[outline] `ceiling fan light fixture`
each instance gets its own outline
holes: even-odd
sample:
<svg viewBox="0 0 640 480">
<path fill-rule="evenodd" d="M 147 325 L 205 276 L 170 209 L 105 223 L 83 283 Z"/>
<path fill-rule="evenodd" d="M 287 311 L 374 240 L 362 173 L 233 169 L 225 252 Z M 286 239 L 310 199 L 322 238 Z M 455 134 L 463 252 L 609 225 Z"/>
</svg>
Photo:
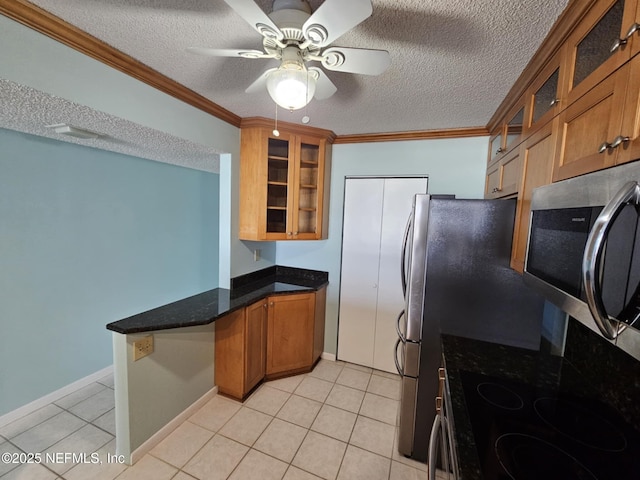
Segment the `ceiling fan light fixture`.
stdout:
<svg viewBox="0 0 640 480">
<path fill-rule="evenodd" d="M 269 74 L 267 81 L 267 89 L 274 102 L 283 108 L 290 110 L 298 110 L 308 104 L 315 94 L 316 84 L 316 77 L 305 69 L 290 69 L 281 67 L 277 70 Z"/>
</svg>

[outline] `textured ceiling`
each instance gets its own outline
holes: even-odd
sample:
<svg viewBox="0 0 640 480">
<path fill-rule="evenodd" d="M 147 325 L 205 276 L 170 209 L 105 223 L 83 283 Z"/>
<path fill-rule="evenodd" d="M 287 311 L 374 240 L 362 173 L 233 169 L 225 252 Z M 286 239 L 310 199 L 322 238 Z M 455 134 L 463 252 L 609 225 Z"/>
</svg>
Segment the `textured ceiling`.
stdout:
<svg viewBox="0 0 640 480">
<path fill-rule="evenodd" d="M 219 172 L 219 152 L 211 148 L 110 115 L 16 83 L 0 79 L 0 127 L 39 136 L 100 149 L 215 173 Z M 58 124 L 62 122 L 101 134 L 97 139 L 80 139 L 56 133 L 45 125 Z"/>
<path fill-rule="evenodd" d="M 373 0 L 373 15 L 332 44 L 339 46 L 389 50 L 392 60 L 391 68 L 378 77 L 332 72 L 326 73 L 339 89 L 333 97 L 321 101 L 313 100 L 306 111 L 291 112 L 279 110 L 280 120 L 299 122 L 305 112 L 311 119 L 310 125 L 332 130 L 339 135 L 484 126 L 508 92 L 569 0 L 513 1 L 507 0 Z M 32 2 L 242 117 L 261 116 L 274 118 L 275 106 L 266 91 L 248 95 L 243 91 L 267 68 L 273 65 L 267 60 L 202 57 L 185 52 L 189 46 L 224 48 L 261 49 L 261 37 L 222 0 L 32 0 Z M 271 0 L 256 0 L 265 13 L 271 11 Z M 314 10 L 323 2 L 310 0 Z"/>
</svg>

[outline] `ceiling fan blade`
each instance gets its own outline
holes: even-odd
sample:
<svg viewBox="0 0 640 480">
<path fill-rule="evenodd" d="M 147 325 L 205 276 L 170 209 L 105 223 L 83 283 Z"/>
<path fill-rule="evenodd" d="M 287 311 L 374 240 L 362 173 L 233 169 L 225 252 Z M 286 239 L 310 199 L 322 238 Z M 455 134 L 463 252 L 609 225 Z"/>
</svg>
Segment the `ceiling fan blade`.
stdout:
<svg viewBox="0 0 640 480">
<path fill-rule="evenodd" d="M 261 8 L 252 0 L 223 0 L 232 8 L 259 33 L 265 37 L 279 40 L 283 40 L 283 34 L 275 24 Z"/>
<path fill-rule="evenodd" d="M 347 1 L 339 0 L 325 0 L 303 25 L 303 31 L 305 38 L 320 47 L 326 46 L 363 21 L 371 15 L 373 10 L 371 0 L 351 0 Z"/>
<path fill-rule="evenodd" d="M 253 58 L 272 58 L 272 56 L 258 50 L 247 49 L 243 50 L 239 49 L 219 49 L 211 48 L 189 47 L 186 49 L 191 53 L 202 55 L 220 57 L 230 57 Z"/>
<path fill-rule="evenodd" d="M 263 72 L 245 91 L 247 93 L 253 93 L 260 92 L 266 90 L 266 86 L 268 75 L 274 71 L 278 68 L 270 68 Z"/>
<path fill-rule="evenodd" d="M 379 75 L 385 71 L 391 64 L 391 58 L 388 52 L 383 50 L 363 49 L 340 47 L 326 49 L 322 54 L 322 65 L 329 70 L 368 75 Z"/>
<path fill-rule="evenodd" d="M 318 76 L 316 83 L 316 87 L 314 97 L 315 99 L 322 100 L 330 97 L 337 91 L 337 87 L 333 83 L 320 68 L 314 67 L 310 67 L 308 70 L 317 74 Z"/>
</svg>

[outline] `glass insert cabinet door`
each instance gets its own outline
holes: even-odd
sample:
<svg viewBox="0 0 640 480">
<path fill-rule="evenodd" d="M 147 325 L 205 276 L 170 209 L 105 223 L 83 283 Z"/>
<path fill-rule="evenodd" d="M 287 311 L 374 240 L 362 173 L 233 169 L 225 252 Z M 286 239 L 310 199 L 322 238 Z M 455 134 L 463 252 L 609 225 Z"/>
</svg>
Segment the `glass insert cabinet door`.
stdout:
<svg viewBox="0 0 640 480">
<path fill-rule="evenodd" d="M 320 145 L 308 143 L 301 141 L 300 146 L 300 150 L 299 169 L 297 177 L 298 181 L 298 192 L 296 205 L 297 211 L 297 226 L 294 231 L 294 235 L 307 234 L 315 234 L 317 230 L 318 212 L 318 181 L 319 175 Z"/>
<path fill-rule="evenodd" d="M 637 26 L 637 16 L 638 0 L 598 0 L 588 11 L 585 16 L 571 34 L 567 42 L 571 52 L 567 57 L 566 71 L 569 75 L 567 104 L 569 105 L 606 78 L 630 58 L 638 43 Z"/>
<path fill-rule="evenodd" d="M 291 143 L 288 138 L 269 138 L 268 143 L 268 153 L 267 160 L 268 164 L 267 193 L 267 213 L 266 229 L 267 233 L 287 233 L 287 227 L 290 178 L 293 171 L 290 151 Z"/>
<path fill-rule="evenodd" d="M 282 134 L 278 137 L 269 136 L 267 151 L 267 173 L 266 230 L 267 238 L 275 240 L 293 240 L 316 239 L 319 232 L 319 226 L 323 196 L 321 180 L 324 169 L 324 141 L 310 136 Z"/>
</svg>

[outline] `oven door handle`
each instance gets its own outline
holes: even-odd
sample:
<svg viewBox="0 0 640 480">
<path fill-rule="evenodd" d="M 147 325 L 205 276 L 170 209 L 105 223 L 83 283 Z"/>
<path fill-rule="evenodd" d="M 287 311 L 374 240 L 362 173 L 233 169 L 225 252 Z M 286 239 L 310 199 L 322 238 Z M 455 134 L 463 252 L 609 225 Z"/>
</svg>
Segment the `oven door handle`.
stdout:
<svg viewBox="0 0 640 480">
<path fill-rule="evenodd" d="M 609 317 L 603 302 L 599 275 L 604 248 L 611 226 L 623 208 L 628 204 L 640 205 L 640 186 L 635 180 L 625 184 L 614 196 L 604 208 L 596 220 L 589 234 L 584 253 L 582 265 L 583 282 L 588 306 L 598 328 L 607 339 L 613 340 L 626 328 L 625 324 L 620 323 Z"/>
<path fill-rule="evenodd" d="M 412 222 L 413 212 L 412 212 L 409 217 L 407 221 L 403 237 L 402 249 L 401 254 L 401 283 L 402 287 L 403 297 L 406 296 L 407 281 L 406 262 L 407 249 L 410 230 Z"/>
</svg>

